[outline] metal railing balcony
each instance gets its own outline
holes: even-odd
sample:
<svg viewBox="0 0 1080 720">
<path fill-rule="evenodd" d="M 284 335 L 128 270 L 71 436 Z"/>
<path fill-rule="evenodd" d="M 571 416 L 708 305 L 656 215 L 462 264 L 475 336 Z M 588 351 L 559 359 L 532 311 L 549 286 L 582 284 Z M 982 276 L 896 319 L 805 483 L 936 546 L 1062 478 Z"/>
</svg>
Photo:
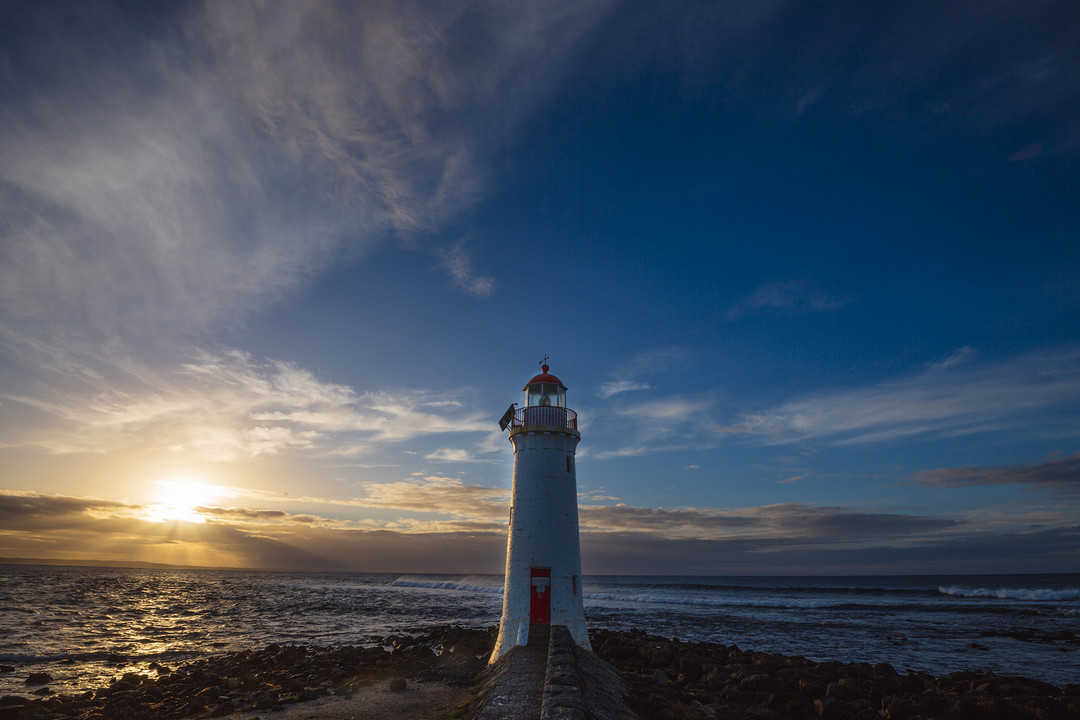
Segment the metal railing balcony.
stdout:
<svg viewBox="0 0 1080 720">
<path fill-rule="evenodd" d="M 516 409 L 509 426 L 511 429 L 536 426 L 561 427 L 577 430 L 577 415 L 575 411 L 568 408 L 549 406 L 536 406 Z"/>
</svg>

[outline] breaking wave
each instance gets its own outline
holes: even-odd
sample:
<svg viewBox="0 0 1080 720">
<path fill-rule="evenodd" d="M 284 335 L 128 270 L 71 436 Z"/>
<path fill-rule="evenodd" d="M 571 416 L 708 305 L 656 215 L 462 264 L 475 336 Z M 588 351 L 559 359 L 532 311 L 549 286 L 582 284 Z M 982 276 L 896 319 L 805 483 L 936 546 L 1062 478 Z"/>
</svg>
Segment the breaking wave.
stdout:
<svg viewBox="0 0 1080 720">
<path fill-rule="evenodd" d="M 466 591 L 498 594 L 502 594 L 503 590 L 501 579 L 498 585 L 494 585 L 484 577 L 471 576 L 459 579 L 438 579 L 427 577 L 403 576 L 393 582 L 390 587 Z"/>
<path fill-rule="evenodd" d="M 1028 601 L 1057 601 L 1080 600 L 1080 588 L 1046 589 L 1024 588 L 972 588 L 956 586 L 939 586 L 938 590 L 942 594 L 961 597 L 1005 599 Z"/>
</svg>

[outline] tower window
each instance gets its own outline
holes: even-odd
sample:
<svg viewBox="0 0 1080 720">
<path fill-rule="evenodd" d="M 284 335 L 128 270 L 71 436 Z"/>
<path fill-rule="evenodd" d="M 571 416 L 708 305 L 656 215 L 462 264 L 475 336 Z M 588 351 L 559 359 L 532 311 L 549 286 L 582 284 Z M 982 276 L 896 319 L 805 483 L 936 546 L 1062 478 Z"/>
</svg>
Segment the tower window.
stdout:
<svg viewBox="0 0 1080 720">
<path fill-rule="evenodd" d="M 571 471 L 571 464 L 570 457 L 566 457 L 566 471 L 569 472 Z"/>
</svg>

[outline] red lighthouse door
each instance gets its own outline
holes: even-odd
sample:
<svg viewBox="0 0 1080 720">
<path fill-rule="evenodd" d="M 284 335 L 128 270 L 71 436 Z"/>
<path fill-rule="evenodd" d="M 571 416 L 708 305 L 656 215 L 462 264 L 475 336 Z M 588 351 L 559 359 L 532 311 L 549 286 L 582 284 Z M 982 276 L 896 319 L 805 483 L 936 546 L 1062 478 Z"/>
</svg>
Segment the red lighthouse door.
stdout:
<svg viewBox="0 0 1080 720">
<path fill-rule="evenodd" d="M 551 572 L 550 568 L 531 568 L 530 595 L 530 623 L 535 624 L 549 624 L 551 600 L 550 581 Z"/>
</svg>

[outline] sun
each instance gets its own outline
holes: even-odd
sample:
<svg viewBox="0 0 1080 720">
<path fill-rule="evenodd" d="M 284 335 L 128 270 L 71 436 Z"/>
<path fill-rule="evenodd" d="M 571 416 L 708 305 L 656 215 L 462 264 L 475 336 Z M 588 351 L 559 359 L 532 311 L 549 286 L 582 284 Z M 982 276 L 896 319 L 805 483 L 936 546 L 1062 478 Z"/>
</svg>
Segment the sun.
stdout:
<svg viewBox="0 0 1080 720">
<path fill-rule="evenodd" d="M 181 521 L 196 523 L 205 523 L 206 517 L 196 509 L 209 504 L 223 493 L 217 488 L 195 480 L 182 479 L 178 480 L 161 480 L 156 482 L 158 489 L 155 502 L 148 506 L 148 519 L 156 522 Z"/>
</svg>

